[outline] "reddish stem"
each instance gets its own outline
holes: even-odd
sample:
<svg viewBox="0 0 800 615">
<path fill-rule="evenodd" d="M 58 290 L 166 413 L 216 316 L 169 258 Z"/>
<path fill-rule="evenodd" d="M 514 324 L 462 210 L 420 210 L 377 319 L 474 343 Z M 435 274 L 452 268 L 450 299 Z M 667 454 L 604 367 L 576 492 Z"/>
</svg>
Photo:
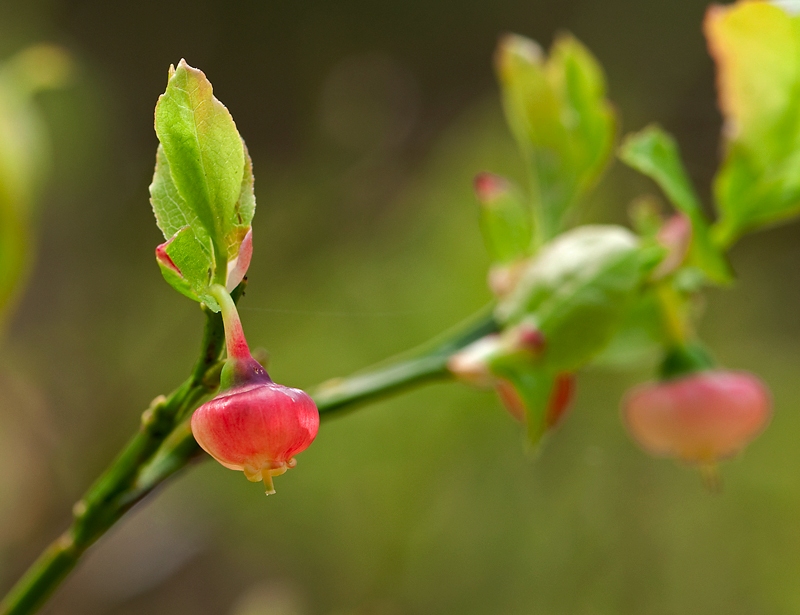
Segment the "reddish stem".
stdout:
<svg viewBox="0 0 800 615">
<path fill-rule="evenodd" d="M 251 355 L 243 330 L 240 318 L 235 304 L 226 289 L 220 285 L 212 285 L 210 289 L 210 294 L 216 299 L 220 306 L 224 324 L 226 340 L 226 345 L 228 357 L 238 359 L 250 359 Z"/>
</svg>

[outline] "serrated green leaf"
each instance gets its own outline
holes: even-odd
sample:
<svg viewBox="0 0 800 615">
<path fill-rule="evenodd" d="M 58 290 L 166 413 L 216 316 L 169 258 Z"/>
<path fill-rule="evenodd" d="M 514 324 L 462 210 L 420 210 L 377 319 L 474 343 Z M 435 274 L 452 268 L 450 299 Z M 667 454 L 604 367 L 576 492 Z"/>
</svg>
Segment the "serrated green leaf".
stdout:
<svg viewBox="0 0 800 615">
<path fill-rule="evenodd" d="M 734 277 L 724 256 L 716 247 L 711 240 L 708 223 L 703 213 L 699 199 L 683 166 L 677 144 L 673 138 L 657 125 L 651 125 L 639 132 L 629 135 L 621 146 L 619 156 L 627 164 L 655 181 L 677 209 L 688 217 L 692 226 L 692 236 L 688 259 L 688 264 L 701 269 L 712 281 L 722 284 L 730 283 Z"/>
<path fill-rule="evenodd" d="M 506 264 L 524 257 L 530 254 L 533 233 L 530 212 L 520 191 L 506 179 L 489 173 L 484 173 L 475 178 L 475 189 L 480 205 L 480 225 L 486 247 L 493 263 Z"/>
<path fill-rule="evenodd" d="M 800 96 L 800 17 L 791 15 L 781 8 L 767 2 L 742 2 L 728 6 L 713 6 L 706 16 L 705 31 L 711 53 L 717 65 L 720 107 L 725 116 L 726 156 L 715 180 L 714 191 L 721 218 L 714 229 L 714 239 L 720 246 L 727 247 L 743 234 L 800 214 L 800 116 L 797 112 L 797 101 Z"/>
<path fill-rule="evenodd" d="M 616 127 L 615 115 L 605 96 L 605 81 L 600 66 L 586 48 L 571 36 L 562 36 L 555 42 L 549 59 L 545 59 L 542 50 L 534 41 L 512 34 L 501 40 L 497 54 L 497 69 L 507 121 L 530 167 L 540 236 L 545 240 L 551 238 L 563 228 L 567 214 L 598 178 L 610 158 Z"/>
<path fill-rule="evenodd" d="M 646 271 L 637 238 L 629 230 L 615 226 L 582 226 L 565 233 L 543 248 L 531 262 L 511 295 L 497 306 L 496 315 L 500 322 L 508 326 L 530 315 L 545 336 L 546 349 L 543 356 L 544 365 L 552 372 L 572 372 L 588 361 L 609 343 L 627 312 L 630 302 Z"/>
<path fill-rule="evenodd" d="M 201 237 L 196 227 L 202 225 L 212 241 L 215 265 L 213 280 L 224 285 L 231 248 L 230 241 L 245 234 L 236 231 L 243 213 L 236 208 L 240 201 L 245 172 L 245 153 L 243 144 L 230 113 L 213 95 L 212 86 L 202 72 L 189 66 L 183 59 L 171 74 L 165 93 L 160 97 L 157 105 L 155 126 L 174 187 L 185 205 L 184 215 L 197 221 L 188 220 L 196 235 Z M 180 202 L 170 201 L 163 204 L 167 212 L 160 218 L 165 222 L 172 219 L 169 214 Z M 163 205 L 154 199 L 154 209 L 160 209 Z M 250 203 L 245 203 L 246 214 Z"/>
</svg>

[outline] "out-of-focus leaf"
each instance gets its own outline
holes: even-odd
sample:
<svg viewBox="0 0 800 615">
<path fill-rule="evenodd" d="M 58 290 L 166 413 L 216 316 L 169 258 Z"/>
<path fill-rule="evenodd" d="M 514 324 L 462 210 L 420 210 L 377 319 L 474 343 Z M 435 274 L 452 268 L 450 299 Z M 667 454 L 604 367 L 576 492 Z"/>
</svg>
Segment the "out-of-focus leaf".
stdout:
<svg viewBox="0 0 800 615">
<path fill-rule="evenodd" d="M 625 369 L 646 364 L 655 364 L 662 354 L 666 337 L 662 323 L 661 307 L 653 289 L 648 289 L 636 297 L 631 303 L 615 334 L 609 344 L 593 359 L 592 364 L 607 367 Z"/>
<path fill-rule="evenodd" d="M 518 398 L 517 403 L 522 403 L 524 414 L 528 440 L 534 446 L 539 444 L 547 429 L 547 412 L 556 378 L 540 368 L 536 368 L 526 365 L 505 364 L 493 366 L 493 373 L 509 382 Z M 503 402 L 509 403 L 507 399 Z"/>
<path fill-rule="evenodd" d="M 732 273 L 724 256 L 715 246 L 711 240 L 708 223 L 704 215 L 698 198 L 683 166 L 677 144 L 672 137 L 656 125 L 652 125 L 639 132 L 628 136 L 620 149 L 620 157 L 625 163 L 651 178 L 656 182 L 677 209 L 685 214 L 691 222 L 692 232 L 691 244 L 687 264 L 699 268 L 714 282 L 724 284 L 732 282 Z"/>
<path fill-rule="evenodd" d="M 550 372 L 573 372 L 603 349 L 613 337 L 625 315 L 649 263 L 636 237 L 629 230 L 616 226 L 582 226 L 563 234 L 542 249 L 529 265 L 512 293 L 497 306 L 496 314 L 499 321 L 507 325 L 530 316 L 545 336 L 544 364 Z"/>
<path fill-rule="evenodd" d="M 243 239 L 251 227 L 255 207 L 252 166 L 248 153 L 229 112 L 213 95 L 212 86 L 202 72 L 189 66 L 182 60 L 176 69 L 171 68 L 166 92 L 160 97 L 156 109 L 156 131 L 160 141 L 154 178 L 150 188 L 152 205 L 158 224 L 166 239 L 176 238 L 164 246 L 166 251 L 180 271 L 179 277 L 160 261 L 165 277 L 177 290 L 197 300 L 206 301 L 208 284 L 217 283 L 225 284 L 228 272 L 228 263 L 237 257 Z M 178 261 L 186 264 L 185 271 Z"/>
<path fill-rule="evenodd" d="M 496 64 L 507 121 L 530 167 L 534 194 L 533 198 L 540 238 L 546 240 L 556 235 L 563 227 L 566 215 L 598 178 L 610 158 L 616 129 L 616 119 L 611 105 L 605 98 L 605 80 L 600 66 L 587 49 L 573 37 L 566 35 L 559 37 L 554 44 L 549 59 L 534 41 L 515 35 L 508 35 L 501 40 L 496 57 Z"/>
<path fill-rule="evenodd" d="M 725 119 L 726 155 L 715 181 L 714 190 L 721 218 L 714 229 L 715 242 L 726 248 L 744 233 L 800 214 L 800 115 L 797 111 L 797 102 L 800 95 L 800 18 L 775 5 L 765 2 L 741 2 L 728 6 L 715 6 L 708 10 L 704 28 L 711 54 L 716 62 L 718 74 L 719 103 Z"/>
<path fill-rule="evenodd" d="M 29 265 L 31 253 L 31 217 L 36 199 L 49 169 L 49 144 L 45 127 L 32 97 L 38 92 L 63 86 L 69 79 L 72 68 L 71 60 L 63 49 L 50 45 L 38 45 L 22 51 L 0 67 L 0 323 L 17 295 Z"/>
<path fill-rule="evenodd" d="M 492 262 L 500 264 L 506 264 L 527 256 L 531 250 L 532 236 L 531 215 L 522 195 L 512 184 L 503 178 L 489 173 L 482 173 L 475 178 L 475 191 L 480 204 L 480 221 L 483 237 Z"/>
<path fill-rule="evenodd" d="M 643 195 L 633 200 L 629 208 L 629 216 L 634 229 L 640 236 L 644 240 L 655 242 L 659 230 L 663 223 L 663 218 L 661 214 L 661 205 L 659 200 L 652 195 Z"/>
</svg>

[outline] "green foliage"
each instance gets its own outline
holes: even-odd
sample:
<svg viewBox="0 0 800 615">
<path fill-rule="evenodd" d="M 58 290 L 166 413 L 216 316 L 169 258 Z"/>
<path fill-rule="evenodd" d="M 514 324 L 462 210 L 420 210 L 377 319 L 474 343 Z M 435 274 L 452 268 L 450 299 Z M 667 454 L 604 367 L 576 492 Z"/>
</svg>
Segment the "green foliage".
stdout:
<svg viewBox="0 0 800 615">
<path fill-rule="evenodd" d="M 49 166 L 49 146 L 45 127 L 34 102 L 34 95 L 43 90 L 60 87 L 68 80 L 71 69 L 71 61 L 63 50 L 55 46 L 41 45 L 24 50 L 0 67 L 0 322 L 16 296 L 29 264 L 31 237 L 31 218 L 36 198 Z"/>
<path fill-rule="evenodd" d="M 524 405 L 526 432 L 529 445 L 536 446 L 540 443 L 547 430 L 547 413 L 556 378 L 541 367 L 532 367 L 520 362 L 505 362 L 499 361 L 492 364 L 493 373 L 509 382 Z"/>
<path fill-rule="evenodd" d="M 725 119 L 726 154 L 715 181 L 714 190 L 721 217 L 714 231 L 718 243 L 726 248 L 744 233 L 800 214 L 800 115 L 797 111 L 797 102 L 800 95 L 800 17 L 791 15 L 781 8 L 766 2 L 747 2 L 724 7 L 711 7 L 706 18 L 705 31 L 711 52 L 717 64 L 720 106 Z"/>
<path fill-rule="evenodd" d="M 545 59 L 542 49 L 533 41 L 516 35 L 509 35 L 502 40 L 497 52 L 496 63 L 507 121 L 529 166 L 539 236 L 542 241 L 550 239 L 564 228 L 565 217 L 597 179 L 610 158 L 616 129 L 616 119 L 610 103 L 605 99 L 605 80 L 601 67 L 587 49 L 571 36 L 561 36 L 554 44 L 549 58 Z"/>
<path fill-rule="evenodd" d="M 546 349 L 543 356 L 543 364 L 552 372 L 571 372 L 585 364 L 610 342 L 625 315 L 645 272 L 644 256 L 637 239 L 631 232 L 619 226 L 581 226 L 567 232 L 542 249 L 527 267 L 513 292 L 497 306 L 497 319 L 507 326 L 531 315 L 538 328 L 545 336 Z"/>
<path fill-rule="evenodd" d="M 166 91 L 157 103 L 155 127 L 160 143 L 153 182 L 150 188 L 152 205 L 159 226 L 168 242 L 164 250 L 179 271 L 164 262 L 159 263 L 167 281 L 183 294 L 216 308 L 216 303 L 208 293 L 208 287 L 213 283 L 226 284 L 229 262 L 236 258 L 243 239 L 250 227 L 255 208 L 252 167 L 246 148 L 227 109 L 213 95 L 212 86 L 202 72 L 189 66 L 183 59 L 175 70 L 172 66 Z"/>
<path fill-rule="evenodd" d="M 593 360 L 591 364 L 614 368 L 627 368 L 653 363 L 667 341 L 662 324 L 661 306 L 654 288 L 648 286 L 643 289 L 632 301 L 614 336 L 607 346 Z"/>
<path fill-rule="evenodd" d="M 493 263 L 507 264 L 528 255 L 531 249 L 533 232 L 530 211 L 520 191 L 509 182 L 500 177 L 488 174 L 482 174 L 475 179 L 476 191 L 480 205 L 480 225 L 486 247 Z"/>
<path fill-rule="evenodd" d="M 206 245 L 202 244 L 190 226 L 184 226 L 167 242 L 162 247 L 168 259 L 156 259 L 166 281 L 185 296 L 198 301 L 202 301 L 216 310 L 218 305 L 216 300 L 209 292 L 209 281 L 213 259 Z"/>
<path fill-rule="evenodd" d="M 692 239 L 687 264 L 703 271 L 710 280 L 722 284 L 729 283 L 732 279 L 730 268 L 724 256 L 714 245 L 711 240 L 708 223 L 704 215 L 698 198 L 683 166 L 677 144 L 672 137 L 656 125 L 652 125 L 637 133 L 630 135 L 626 138 L 620 150 L 620 157 L 625 163 L 653 179 L 661 188 L 676 208 L 687 216 L 692 226 Z"/>
</svg>

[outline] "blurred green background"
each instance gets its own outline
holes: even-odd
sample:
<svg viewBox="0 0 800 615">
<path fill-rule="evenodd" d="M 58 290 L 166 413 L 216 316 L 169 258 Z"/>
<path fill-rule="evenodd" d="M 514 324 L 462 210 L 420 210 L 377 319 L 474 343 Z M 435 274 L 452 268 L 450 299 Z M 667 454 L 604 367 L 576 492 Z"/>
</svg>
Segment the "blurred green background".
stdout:
<svg viewBox="0 0 800 615">
<path fill-rule="evenodd" d="M 0 359 L 0 586 L 3 591 L 68 522 L 70 507 L 131 434 L 149 400 L 183 380 L 198 348 L 203 318 L 195 304 L 177 294 L 161 279 L 152 251 L 161 240 L 147 199 L 157 141 L 152 128 L 154 103 L 166 84 L 167 66 L 183 57 L 206 72 L 248 143 L 256 172 L 255 253 L 242 315 L 251 345 L 268 349 L 274 379 L 301 388 L 361 368 L 424 341 L 489 301 L 471 178 L 483 169 L 521 177 L 520 162 L 502 119 L 490 61 L 498 34 L 512 30 L 549 44 L 555 32 L 567 28 L 588 45 L 606 67 L 611 92 L 627 132 L 655 119 L 677 135 L 694 178 L 705 197 L 717 162 L 720 119 L 714 102 L 713 71 L 700 30 L 705 1 L 551 0 L 344 2 L 191 1 L 11 0 L 0 4 L 0 56 L 40 41 L 58 42 L 71 52 L 79 66 L 72 87 L 39 97 L 53 135 L 53 173 L 37 213 L 37 260 L 25 294 L 5 332 Z M 279 495 L 265 499 L 261 488 L 211 462 L 189 469 L 148 500 L 96 547 L 43 612 L 55 614 L 393 615 L 406 614 L 800 614 L 800 461 L 798 404 L 800 359 L 800 228 L 795 224 L 748 237 L 731 254 L 740 280 L 734 289 L 709 293 L 701 332 L 725 365 L 757 371 L 773 387 L 776 412 L 771 428 L 723 471 L 724 491 L 710 496 L 692 470 L 645 456 L 627 437 L 618 416 L 618 400 L 627 387 L 650 376 L 651 366 L 624 373 L 596 369 L 581 374 L 575 408 L 537 460 L 526 456 L 519 428 L 491 394 L 453 384 L 431 386 L 326 423 L 295 469 L 275 482 Z M 655 187 L 616 164 L 593 200 L 589 219 L 624 222 L 630 198 Z"/>
</svg>

